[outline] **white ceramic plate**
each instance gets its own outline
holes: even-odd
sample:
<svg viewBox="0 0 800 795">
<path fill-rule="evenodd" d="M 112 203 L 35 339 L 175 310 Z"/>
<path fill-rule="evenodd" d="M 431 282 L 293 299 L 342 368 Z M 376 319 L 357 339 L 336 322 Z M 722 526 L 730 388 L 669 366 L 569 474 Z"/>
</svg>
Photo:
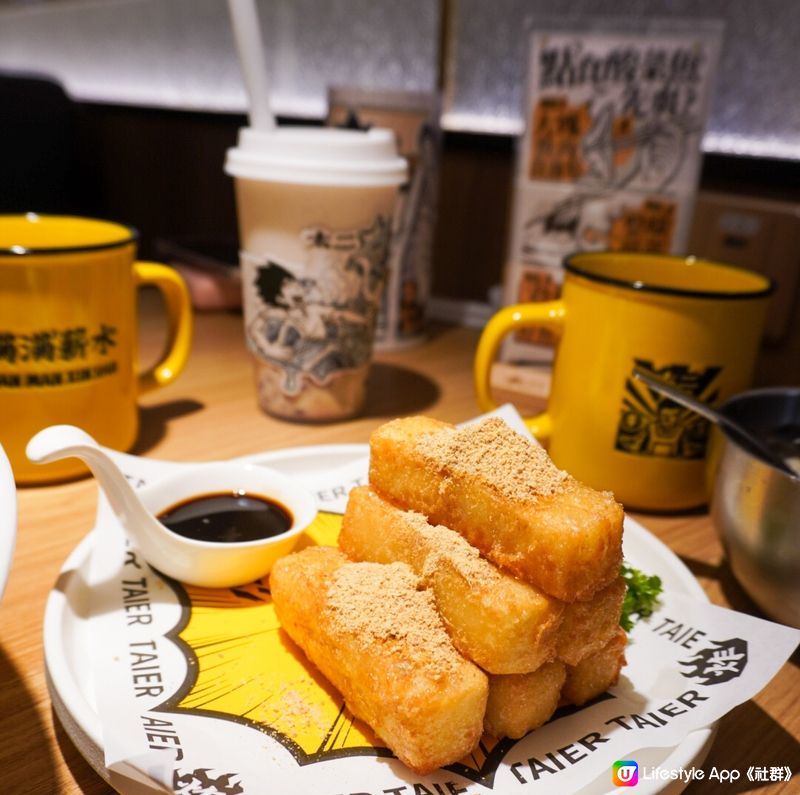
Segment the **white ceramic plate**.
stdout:
<svg viewBox="0 0 800 795">
<path fill-rule="evenodd" d="M 16 488 L 11 466 L 3 449 L 0 445 L 0 598 L 2 597 L 11 567 L 15 545 L 17 526 Z"/>
<path fill-rule="evenodd" d="M 47 602 L 44 623 L 44 644 L 47 679 L 55 711 L 66 731 L 86 759 L 99 774 L 126 795 L 136 795 L 147 790 L 111 779 L 104 764 L 100 718 L 96 711 L 90 668 L 86 663 L 89 653 L 89 628 L 87 619 L 90 591 L 87 580 L 94 536 L 90 533 L 76 548 L 64 564 L 61 575 Z M 624 549 L 626 559 L 646 572 L 660 575 L 666 589 L 681 592 L 701 600 L 708 601 L 701 587 L 683 563 L 662 543 L 640 525 L 626 518 Z M 302 447 L 251 456 L 244 460 L 269 466 L 290 475 L 302 473 L 309 476 L 352 463 L 368 454 L 367 445 L 326 445 L 314 447 Z M 692 733 L 676 748 L 657 748 L 638 750 L 635 756 L 640 765 L 668 767 L 674 769 L 700 765 L 707 754 L 713 739 L 714 728 L 706 728 Z M 120 456 L 121 464 L 132 463 L 140 476 L 156 477 L 168 468 L 181 465 Z M 674 795 L 685 787 L 679 782 L 643 781 L 637 787 L 637 795 Z M 611 794 L 608 774 L 580 790 L 579 795 Z"/>
</svg>

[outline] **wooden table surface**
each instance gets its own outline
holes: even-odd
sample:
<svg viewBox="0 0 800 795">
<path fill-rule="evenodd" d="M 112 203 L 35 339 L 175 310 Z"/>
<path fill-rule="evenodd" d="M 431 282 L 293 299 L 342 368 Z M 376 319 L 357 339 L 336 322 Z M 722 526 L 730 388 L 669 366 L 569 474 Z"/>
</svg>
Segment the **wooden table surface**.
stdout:
<svg viewBox="0 0 800 795">
<path fill-rule="evenodd" d="M 193 352 L 186 370 L 175 383 L 141 399 L 142 429 L 135 453 L 159 459 L 189 461 L 220 459 L 303 444 L 367 442 L 371 430 L 384 420 L 400 415 L 422 413 L 457 423 L 477 414 L 471 383 L 471 357 L 478 337 L 475 331 L 453 328 L 436 329 L 426 343 L 403 352 L 378 353 L 371 375 L 366 412 L 356 420 L 326 425 L 289 424 L 265 416 L 256 405 L 251 369 L 242 341 L 241 317 L 232 313 L 197 314 Z M 96 486 L 91 479 L 19 490 L 17 545 L 11 574 L 0 610 L 0 788 L 3 793 L 107 793 L 112 791 L 82 758 L 53 714 L 45 678 L 42 641 L 42 620 L 47 597 L 67 556 L 91 528 L 96 505 Z M 742 792 L 797 792 L 800 784 L 752 784 L 744 776 L 749 766 L 792 766 L 800 775 L 800 674 L 797 654 L 756 698 L 737 708 L 721 720 L 717 737 L 703 768 L 708 772 L 713 767 L 741 770 L 742 780 L 723 788 L 708 782 L 690 785 L 689 793 Z M 673 549 L 699 580 L 713 602 L 760 615 L 733 579 L 706 513 L 666 517 L 640 514 L 634 517 Z M 159 349 L 162 328 L 147 300 L 141 337 L 146 359 Z"/>
</svg>

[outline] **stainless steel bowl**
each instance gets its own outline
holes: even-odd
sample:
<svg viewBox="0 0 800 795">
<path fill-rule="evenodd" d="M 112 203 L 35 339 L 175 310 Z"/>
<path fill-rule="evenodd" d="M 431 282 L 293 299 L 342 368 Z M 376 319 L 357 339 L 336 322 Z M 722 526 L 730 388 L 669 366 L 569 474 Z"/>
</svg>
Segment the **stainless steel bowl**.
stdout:
<svg viewBox="0 0 800 795">
<path fill-rule="evenodd" d="M 710 454 L 708 459 L 712 518 L 724 544 L 733 574 L 750 596 L 768 616 L 785 624 L 800 627 L 800 475 L 794 477 L 763 461 L 752 451 L 737 443 L 720 428 L 714 428 Z M 769 388 L 749 391 L 731 398 L 720 407 L 721 411 L 753 431 L 784 458 L 800 469 L 800 388 Z"/>
</svg>

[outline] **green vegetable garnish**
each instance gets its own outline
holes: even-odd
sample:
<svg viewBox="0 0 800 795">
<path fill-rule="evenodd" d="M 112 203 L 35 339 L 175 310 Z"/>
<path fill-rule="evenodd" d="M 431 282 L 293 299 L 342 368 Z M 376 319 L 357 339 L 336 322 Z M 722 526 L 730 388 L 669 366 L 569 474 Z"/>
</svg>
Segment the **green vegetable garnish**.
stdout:
<svg viewBox="0 0 800 795">
<path fill-rule="evenodd" d="M 621 627 L 628 633 L 633 627 L 636 619 L 651 615 L 657 604 L 659 595 L 663 589 L 660 578 L 655 575 L 647 575 L 624 562 L 620 570 L 620 574 L 626 581 L 627 589 L 624 599 L 620 622 Z"/>
</svg>

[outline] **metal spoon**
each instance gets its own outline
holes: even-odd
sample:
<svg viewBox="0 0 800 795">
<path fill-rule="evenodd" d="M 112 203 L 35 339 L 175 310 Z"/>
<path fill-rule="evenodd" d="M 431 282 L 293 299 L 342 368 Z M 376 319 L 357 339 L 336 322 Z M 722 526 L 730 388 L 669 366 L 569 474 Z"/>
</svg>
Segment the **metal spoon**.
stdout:
<svg viewBox="0 0 800 795">
<path fill-rule="evenodd" d="M 748 448 L 765 461 L 784 472 L 796 478 L 797 474 L 781 457 L 748 430 L 725 415 L 679 390 L 673 386 L 655 378 L 652 374 L 635 367 L 633 371 L 634 377 L 641 381 L 653 390 L 671 399 L 675 402 L 693 411 L 726 430 L 731 438 L 740 444 Z"/>
</svg>

